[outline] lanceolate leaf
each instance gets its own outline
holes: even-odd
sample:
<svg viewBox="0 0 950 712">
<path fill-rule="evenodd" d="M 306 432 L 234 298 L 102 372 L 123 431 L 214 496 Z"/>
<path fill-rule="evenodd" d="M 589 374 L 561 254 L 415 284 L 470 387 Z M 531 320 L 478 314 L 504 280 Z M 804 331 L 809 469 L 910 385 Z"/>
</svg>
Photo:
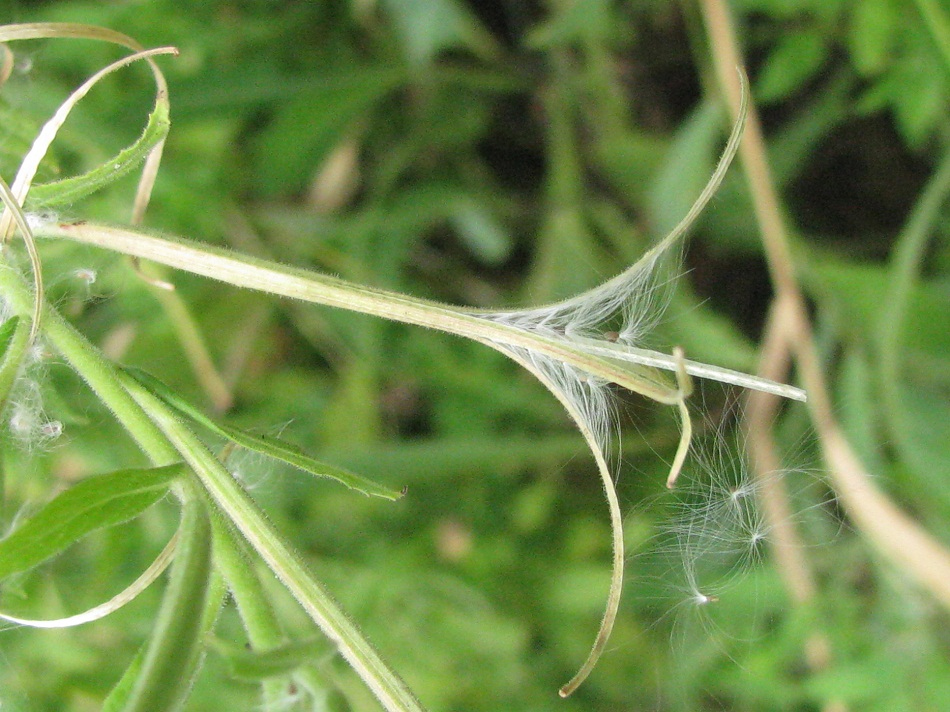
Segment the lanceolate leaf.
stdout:
<svg viewBox="0 0 950 712">
<path fill-rule="evenodd" d="M 384 486 L 344 469 L 318 461 L 307 455 L 295 444 L 273 437 L 253 435 L 237 428 L 218 424 L 157 379 L 142 370 L 126 367 L 125 372 L 173 408 L 193 421 L 242 447 L 281 461 L 316 476 L 333 479 L 348 487 L 367 495 L 380 497 L 394 501 L 402 497 L 404 493 Z"/>
<path fill-rule="evenodd" d="M 123 712 L 139 677 L 148 646 L 147 640 L 139 649 L 120 679 L 112 689 L 102 705 L 101 712 Z"/>
<path fill-rule="evenodd" d="M 386 487 L 364 477 L 346 470 L 314 459 L 304 453 L 293 443 L 267 436 L 256 436 L 239 429 L 220 425 L 213 429 L 240 446 L 277 459 L 315 476 L 333 479 L 349 488 L 360 492 L 368 496 L 375 496 L 394 501 L 399 499 L 405 494 L 404 490 L 396 490 Z"/>
<path fill-rule="evenodd" d="M 0 579 L 35 567 L 44 561 L 60 553 L 78 540 L 95 530 L 127 522 L 141 513 L 164 496 L 171 482 L 185 471 L 185 465 L 176 464 L 159 468 L 126 470 L 93 477 L 83 481 L 56 497 L 25 523 L 0 542 Z"/>
<path fill-rule="evenodd" d="M 28 323 L 23 319 L 15 316 L 6 320 L 0 327 L 0 412 L 3 408 L 7 397 L 19 371 L 21 361 L 28 344 L 30 328 Z"/>
<path fill-rule="evenodd" d="M 5 355 L 8 348 L 13 337 L 15 329 L 20 320 L 16 315 L 3 322 L 0 326 L 0 354 Z"/>
<path fill-rule="evenodd" d="M 159 101 L 150 115 L 149 120 L 142 135 L 135 142 L 101 165 L 81 175 L 47 183 L 33 185 L 28 195 L 26 210 L 37 210 L 71 204 L 86 196 L 99 190 L 130 173 L 146 159 L 150 151 L 166 137 L 170 124 L 167 103 Z"/>
</svg>

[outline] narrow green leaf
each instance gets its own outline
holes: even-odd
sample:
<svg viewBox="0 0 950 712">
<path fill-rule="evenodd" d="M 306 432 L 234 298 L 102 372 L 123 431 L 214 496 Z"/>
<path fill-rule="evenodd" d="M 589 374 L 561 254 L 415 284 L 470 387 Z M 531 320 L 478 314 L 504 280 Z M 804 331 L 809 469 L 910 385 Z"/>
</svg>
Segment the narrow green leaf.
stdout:
<svg viewBox="0 0 950 712">
<path fill-rule="evenodd" d="M 28 570 L 63 551 L 79 539 L 98 529 L 117 525 L 131 520 L 164 496 L 170 483 L 185 471 L 184 465 L 177 464 L 158 468 L 125 470 L 89 478 L 58 495 L 29 520 L 0 542 L 0 580 L 14 573 Z"/>
<path fill-rule="evenodd" d="M 42 184 L 34 184 L 29 191 L 26 210 L 37 210 L 71 204 L 86 196 L 99 190 L 129 173 L 146 159 L 150 151 L 166 137 L 170 126 L 167 103 L 159 101 L 156 105 L 141 136 L 132 144 L 107 161 L 95 168 L 81 175 Z"/>
<path fill-rule="evenodd" d="M 20 320 L 16 315 L 4 321 L 0 327 L 0 354 L 5 355 L 13 338 L 15 330 Z"/>
<path fill-rule="evenodd" d="M 317 461 L 306 454 L 295 444 L 274 437 L 253 435 L 237 428 L 218 424 L 159 380 L 143 371 L 125 366 L 125 372 L 174 409 L 200 425 L 242 447 L 281 461 L 315 476 L 329 478 L 366 495 L 380 497 L 393 501 L 402 497 L 404 493 L 384 486 L 341 468 Z"/>
<path fill-rule="evenodd" d="M 0 371 L 0 412 L 2 410 L 19 370 L 22 359 L 29 342 L 30 325 L 27 320 L 15 316 L 6 320 L 0 327 Z"/>
<path fill-rule="evenodd" d="M 226 661 L 230 675 L 238 679 L 256 681 L 291 673 L 331 650 L 325 639 L 313 639 L 309 640 L 289 642 L 267 650 L 260 650 L 239 648 L 221 641 L 215 641 L 213 646 L 217 653 Z"/>
<path fill-rule="evenodd" d="M 148 646 L 148 641 L 138 649 L 136 654 L 117 683 L 112 688 L 102 706 L 101 712 L 121 712 L 128 702 L 140 673 Z"/>
<path fill-rule="evenodd" d="M 279 460 L 318 477 L 333 479 L 349 488 L 360 492 L 368 496 L 375 496 L 394 501 L 400 499 L 406 492 L 386 487 L 364 477 L 335 466 L 316 460 L 307 455 L 294 444 L 280 439 L 267 436 L 256 436 L 235 428 L 224 426 L 217 426 L 217 431 L 240 446 Z"/>
</svg>

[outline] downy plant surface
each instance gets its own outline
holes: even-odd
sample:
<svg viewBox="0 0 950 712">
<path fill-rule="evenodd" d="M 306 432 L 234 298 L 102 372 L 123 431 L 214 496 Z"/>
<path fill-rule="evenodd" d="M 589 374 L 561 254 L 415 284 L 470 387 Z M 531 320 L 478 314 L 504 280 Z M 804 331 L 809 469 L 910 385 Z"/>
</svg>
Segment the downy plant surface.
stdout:
<svg viewBox="0 0 950 712">
<path fill-rule="evenodd" d="M 947 553 L 950 536 L 950 252 L 949 248 L 950 8 L 943 0 L 737 0 L 729 5 L 755 119 L 730 114 L 721 65 L 729 44 L 716 30 L 715 3 L 334 0 L 327 2 L 12 2 L 0 7 L 0 23 L 71 23 L 104 29 L 99 39 L 65 25 L 7 42 L 0 75 L 0 174 L 5 184 L 0 387 L 3 397 L 0 612 L 15 619 L 57 621 L 106 605 L 80 626 L 44 630 L 10 621 L 0 631 L 0 709 L 362 710 L 389 709 L 474 710 L 942 710 L 950 696 Z M 808 389 L 799 351 L 790 370 L 767 347 L 782 291 L 744 154 L 717 172 L 730 131 L 748 141 L 759 121 L 789 256 L 824 391 Z M 757 409 L 742 386 L 704 378 L 698 363 L 806 387 L 809 398 Z M 349 656 L 315 621 L 324 590 L 374 650 Z M 557 694 L 589 656 L 614 578 L 616 621 L 588 678 L 565 699 Z M 74 97 L 67 115 L 19 195 L 16 178 L 48 123 Z M 109 71 L 79 99 L 77 86 L 140 48 L 172 48 Z M 714 176 L 723 180 L 685 235 L 674 233 Z M 157 580 L 116 601 L 151 566 Z M 863 471 L 873 498 L 841 473 Z M 842 470 L 838 433 L 856 464 Z M 754 448 L 764 430 L 774 462 Z M 826 401 L 834 427 L 814 413 Z M 608 509 L 603 478 L 617 487 Z"/>
</svg>

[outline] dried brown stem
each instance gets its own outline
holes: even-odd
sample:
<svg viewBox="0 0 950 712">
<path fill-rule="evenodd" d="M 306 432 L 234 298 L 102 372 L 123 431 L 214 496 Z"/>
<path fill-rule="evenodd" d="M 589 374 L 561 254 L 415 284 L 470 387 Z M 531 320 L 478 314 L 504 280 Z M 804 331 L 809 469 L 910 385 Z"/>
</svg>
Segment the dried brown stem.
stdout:
<svg viewBox="0 0 950 712">
<path fill-rule="evenodd" d="M 747 435 L 748 450 L 753 471 L 760 482 L 757 491 L 770 527 L 770 544 L 786 587 L 796 604 L 808 603 L 814 596 L 816 587 L 810 565 L 804 555 L 801 539 L 793 521 L 791 508 L 783 479 L 767 475 L 783 470 L 771 428 L 780 400 L 774 397 L 760 397 L 750 392 L 747 398 L 747 406 L 743 424 Z M 789 310 L 793 307 L 787 300 L 777 299 L 772 305 L 761 351 L 759 373 L 786 375 L 790 366 L 789 335 Z"/>
<path fill-rule="evenodd" d="M 834 416 L 832 406 L 801 291 L 795 277 L 789 242 L 784 227 L 778 198 L 769 172 L 760 125 L 754 107 L 750 107 L 745 134 L 739 151 L 762 235 L 763 244 L 778 299 L 785 303 L 789 322 L 786 342 L 794 355 L 799 372 L 809 395 L 808 407 L 838 496 L 857 528 L 890 563 L 912 578 L 950 610 L 950 554 L 915 521 L 897 508 L 877 487 L 843 434 Z M 734 114 L 739 106 L 739 85 L 734 68 L 742 65 L 733 28 L 723 0 L 700 0 L 712 45 L 717 76 L 725 91 Z"/>
</svg>

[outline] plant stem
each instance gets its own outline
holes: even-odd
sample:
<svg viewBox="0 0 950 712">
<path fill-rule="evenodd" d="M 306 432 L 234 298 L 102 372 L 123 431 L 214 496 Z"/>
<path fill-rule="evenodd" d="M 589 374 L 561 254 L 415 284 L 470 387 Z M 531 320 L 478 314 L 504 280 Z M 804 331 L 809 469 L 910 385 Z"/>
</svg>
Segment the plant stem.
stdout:
<svg viewBox="0 0 950 712">
<path fill-rule="evenodd" d="M 765 156 L 764 139 L 754 110 L 750 110 L 740 153 L 778 300 L 787 301 L 785 328 L 786 347 L 793 350 L 800 373 L 809 395 L 809 410 L 839 497 L 858 528 L 895 566 L 909 574 L 946 607 L 950 610 L 950 553 L 911 518 L 899 509 L 879 490 L 845 437 L 837 421 L 813 335 L 804 299 L 798 285 L 778 199 Z M 723 0 L 701 0 L 719 80 L 728 97 L 733 113 L 738 111 L 740 92 L 733 70 L 742 64 L 732 23 Z"/>
<path fill-rule="evenodd" d="M 400 322 L 432 328 L 473 339 L 497 349 L 501 344 L 540 353 L 661 403 L 673 405 L 680 401 L 674 386 L 664 383 L 656 369 L 675 370 L 674 358 L 662 353 L 630 348 L 604 341 L 595 348 L 579 339 L 573 341 L 530 331 L 486 318 L 490 312 L 458 308 L 402 294 L 351 283 L 326 275 L 283 265 L 178 238 L 161 237 L 129 229 L 86 223 L 50 223 L 37 229 L 37 235 L 70 239 L 157 262 L 231 284 L 291 298 L 359 312 Z M 687 361 L 687 371 L 699 377 L 713 378 L 801 400 L 804 396 L 801 390 L 707 365 Z"/>
<path fill-rule="evenodd" d="M 0 417 L 5 416 L 8 397 L 15 381 L 19 373 L 23 358 L 29 345 L 31 330 L 28 320 L 22 317 L 17 319 L 0 360 Z M 0 464 L 0 526 L 6 527 L 5 514 L 6 493 L 5 482 L 5 472 Z M 13 324 L 8 322 L 3 325 L 8 328 Z"/>
<path fill-rule="evenodd" d="M 267 600 L 263 587 L 254 569 L 253 563 L 245 554 L 246 544 L 237 538 L 219 510 L 211 516 L 215 542 L 215 561 L 225 578 L 237 606 L 253 650 L 266 650 L 285 642 L 286 638 L 275 613 Z M 262 684 L 264 710 L 274 708 L 284 694 L 285 685 L 281 680 L 265 679 Z"/>
<path fill-rule="evenodd" d="M 55 349 L 60 352 L 114 414 L 155 465 L 166 465 L 180 462 L 181 458 L 161 432 L 119 383 L 114 368 L 90 342 L 63 319 L 56 310 L 46 306 L 43 312 L 43 333 Z M 29 314 L 32 307 L 32 297 L 29 290 L 15 270 L 5 265 L 0 267 L 0 292 L 20 314 Z"/>
<path fill-rule="evenodd" d="M 154 710 L 173 712 L 184 705 L 200 660 L 210 578 L 212 570 L 211 530 L 206 507 L 200 496 L 194 491 L 187 493 L 183 505 L 179 541 L 169 583 L 164 595 L 154 632 L 148 644 L 139 673 L 123 712 L 150 712 Z"/>
<path fill-rule="evenodd" d="M 408 712 L 419 712 L 423 709 L 404 682 L 384 662 L 326 589 L 312 578 L 303 562 L 272 526 L 257 506 L 223 466 L 163 402 L 131 378 L 124 378 L 123 382 L 137 402 L 152 415 L 156 423 L 193 469 L 210 495 L 260 556 L 332 642 L 336 644 L 345 659 L 363 679 L 386 709 Z"/>
<path fill-rule="evenodd" d="M 56 310 L 45 306 L 44 311 L 44 333 L 109 408 L 155 464 L 170 464 L 184 459 L 194 469 L 208 492 L 331 640 L 338 644 L 344 656 L 388 709 L 413 712 L 423 710 L 402 680 L 390 670 L 325 589 L 311 578 L 304 565 L 292 552 L 253 502 L 218 461 L 178 419 L 164 403 L 128 377 L 121 377 L 100 352 L 66 322 Z M 0 266 L 0 290 L 17 311 L 28 314 L 33 303 L 28 288 L 16 272 L 8 266 Z"/>
</svg>

